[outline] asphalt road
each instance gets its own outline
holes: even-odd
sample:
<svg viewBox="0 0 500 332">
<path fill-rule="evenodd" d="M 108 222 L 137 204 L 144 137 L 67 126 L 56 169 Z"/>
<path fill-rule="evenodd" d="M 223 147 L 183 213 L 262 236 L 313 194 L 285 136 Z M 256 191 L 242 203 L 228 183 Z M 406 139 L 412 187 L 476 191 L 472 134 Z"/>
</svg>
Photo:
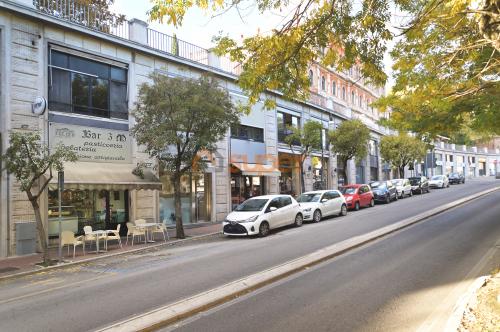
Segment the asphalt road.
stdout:
<svg viewBox="0 0 500 332">
<path fill-rule="evenodd" d="M 210 241 L 179 247 L 171 247 L 139 255 L 134 254 L 26 277 L 0 282 L 0 331 L 83 331 L 92 330 L 195 294 L 299 257 L 324 247 L 396 222 L 426 210 L 489 188 L 498 186 L 500 182 L 490 178 L 472 181 L 442 190 L 434 190 L 429 194 L 419 195 L 386 205 L 379 205 L 356 212 L 351 212 L 345 217 L 330 218 L 317 224 L 307 224 L 299 228 L 288 228 L 275 232 L 267 238 L 220 238 Z"/>
<path fill-rule="evenodd" d="M 163 330 L 190 331 L 382 331 L 443 331 L 457 301 L 474 279 L 500 266 L 500 191 L 450 211 L 379 241 L 270 286 Z"/>
</svg>

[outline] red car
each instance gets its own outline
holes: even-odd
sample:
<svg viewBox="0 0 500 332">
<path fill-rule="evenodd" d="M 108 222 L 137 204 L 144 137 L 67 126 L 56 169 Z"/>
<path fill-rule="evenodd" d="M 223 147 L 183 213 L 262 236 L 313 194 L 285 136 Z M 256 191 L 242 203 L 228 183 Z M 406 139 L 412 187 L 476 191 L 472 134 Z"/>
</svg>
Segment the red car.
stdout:
<svg viewBox="0 0 500 332">
<path fill-rule="evenodd" d="M 369 185 L 365 184 L 351 184 L 353 185 L 348 185 L 340 187 L 339 189 L 345 197 L 348 209 L 359 210 L 360 207 L 366 207 L 368 206 L 373 207 L 375 204 L 374 197 Z"/>
</svg>

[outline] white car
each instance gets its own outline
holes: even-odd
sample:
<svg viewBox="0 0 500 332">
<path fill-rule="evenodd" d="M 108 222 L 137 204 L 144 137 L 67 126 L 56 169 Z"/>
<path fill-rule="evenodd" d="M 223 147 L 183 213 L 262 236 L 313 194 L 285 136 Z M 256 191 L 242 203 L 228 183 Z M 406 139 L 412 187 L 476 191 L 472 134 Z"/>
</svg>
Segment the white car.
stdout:
<svg viewBox="0 0 500 332">
<path fill-rule="evenodd" d="M 432 188 L 444 188 L 449 187 L 449 181 L 447 176 L 443 175 L 434 175 L 429 181 L 429 187 Z"/>
<path fill-rule="evenodd" d="M 398 197 L 402 199 L 406 196 L 413 196 L 412 187 L 410 181 L 407 179 L 393 179 L 392 182 L 396 187 Z"/>
<path fill-rule="evenodd" d="M 345 216 L 347 213 L 347 209 L 346 200 L 342 194 L 342 193 L 337 190 L 322 190 L 318 191 L 306 192 L 300 195 L 297 200 L 301 207 L 303 214 L 304 221 L 311 221 L 317 222 L 321 221 L 322 217 L 337 215 Z"/>
<path fill-rule="evenodd" d="M 245 201 L 226 217 L 223 223 L 223 234 L 226 235 L 236 236 L 259 235 L 263 237 L 267 236 L 271 229 L 293 224 L 296 226 L 301 226 L 303 222 L 303 215 L 299 204 L 294 198 L 289 195 L 267 195 L 263 196 L 256 196 Z"/>
</svg>

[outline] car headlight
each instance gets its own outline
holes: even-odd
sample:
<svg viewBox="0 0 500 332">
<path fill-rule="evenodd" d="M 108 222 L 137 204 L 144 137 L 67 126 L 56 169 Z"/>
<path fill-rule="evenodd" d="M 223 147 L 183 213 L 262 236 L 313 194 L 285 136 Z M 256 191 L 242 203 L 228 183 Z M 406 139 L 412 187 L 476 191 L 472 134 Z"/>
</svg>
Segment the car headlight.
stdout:
<svg viewBox="0 0 500 332">
<path fill-rule="evenodd" d="M 306 208 L 302 210 L 305 212 L 310 212 L 311 210 L 311 208 Z"/>
<path fill-rule="evenodd" d="M 346 196 L 346 201 L 352 201 L 353 197 L 352 199 L 352 196 L 348 196 L 347 198 Z"/>
<path fill-rule="evenodd" d="M 256 221 L 258 217 L 258 215 L 254 215 L 256 216 L 253 216 L 245 220 L 239 222 L 243 223 L 247 223 Z"/>
</svg>

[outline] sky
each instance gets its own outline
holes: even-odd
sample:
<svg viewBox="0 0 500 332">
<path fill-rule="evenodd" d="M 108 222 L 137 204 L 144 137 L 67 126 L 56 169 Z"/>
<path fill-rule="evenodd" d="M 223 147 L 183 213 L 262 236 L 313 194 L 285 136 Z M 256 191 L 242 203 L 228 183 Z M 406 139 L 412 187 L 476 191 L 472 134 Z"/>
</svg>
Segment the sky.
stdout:
<svg viewBox="0 0 500 332">
<path fill-rule="evenodd" d="M 264 14 L 260 14 L 255 6 L 251 6 L 246 8 L 240 8 L 239 12 L 233 9 L 221 15 L 214 17 L 196 8 L 192 8 L 186 13 L 181 27 L 175 28 L 167 23 L 149 22 L 147 12 L 152 5 L 148 0 L 115 0 L 112 10 L 117 13 L 124 14 L 128 19 L 135 18 L 148 22 L 150 28 L 171 35 L 176 34 L 177 38 L 205 48 L 213 47 L 212 38 L 220 34 L 227 35 L 236 40 L 253 35 L 259 32 L 265 33 L 275 28 L 280 27 L 280 23 L 284 22 L 290 13 L 290 10 L 267 12 Z M 392 61 L 387 53 L 384 60 L 386 73 L 390 76 Z M 389 89 L 392 84 L 392 80 L 390 79 L 385 89 Z M 292 0 L 289 8 L 293 8 L 294 0 Z"/>
</svg>

